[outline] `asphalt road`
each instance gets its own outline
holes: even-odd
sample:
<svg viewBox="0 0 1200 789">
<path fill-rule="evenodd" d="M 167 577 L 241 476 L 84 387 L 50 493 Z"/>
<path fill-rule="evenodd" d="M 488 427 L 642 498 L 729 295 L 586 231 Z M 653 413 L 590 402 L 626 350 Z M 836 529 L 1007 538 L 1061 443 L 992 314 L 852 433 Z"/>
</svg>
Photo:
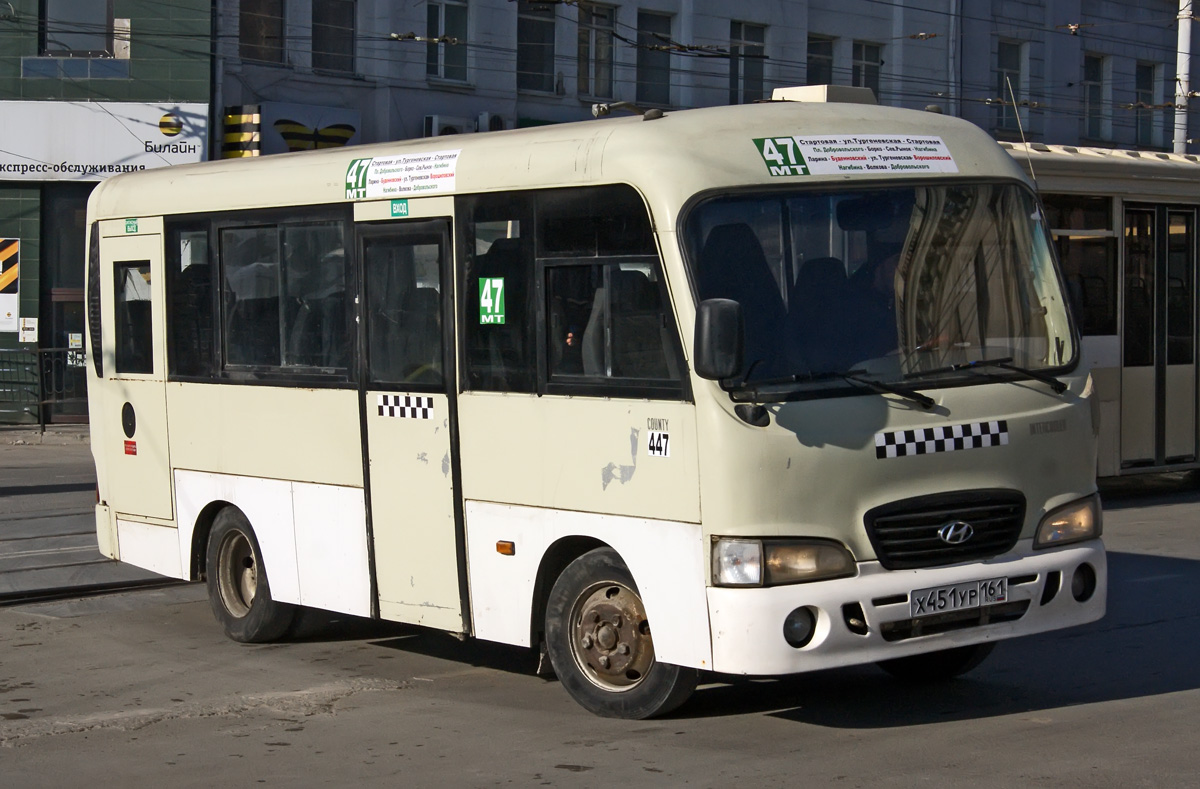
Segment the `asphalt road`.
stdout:
<svg viewBox="0 0 1200 789">
<path fill-rule="evenodd" d="M 95 530 L 95 473 L 89 444 L 81 441 L 79 425 L 59 435 L 49 434 L 50 443 L 23 443 L 37 435 L 33 432 L 0 430 L 0 601 L 15 595 L 66 588 L 77 588 L 145 581 L 157 578 L 154 574 L 109 560 L 98 552 Z"/>
<path fill-rule="evenodd" d="M 1107 487 L 1105 529 L 1111 580 L 1108 616 L 1099 623 L 1069 631 L 1004 643 L 969 677 L 933 688 L 900 685 L 870 665 L 775 680 L 713 677 L 676 716 L 663 720 L 628 722 L 594 718 L 573 703 L 556 682 L 536 678 L 526 651 L 377 623 L 312 616 L 298 639 L 281 645 L 245 646 L 226 641 L 213 619 L 201 586 L 191 586 L 0 610 L 0 784 L 7 786 L 87 786 L 118 781 L 125 786 L 209 786 L 215 784 L 451 786 L 807 786 L 1196 786 L 1200 781 L 1200 617 L 1191 606 L 1200 596 L 1200 494 L 1187 479 Z"/>
</svg>

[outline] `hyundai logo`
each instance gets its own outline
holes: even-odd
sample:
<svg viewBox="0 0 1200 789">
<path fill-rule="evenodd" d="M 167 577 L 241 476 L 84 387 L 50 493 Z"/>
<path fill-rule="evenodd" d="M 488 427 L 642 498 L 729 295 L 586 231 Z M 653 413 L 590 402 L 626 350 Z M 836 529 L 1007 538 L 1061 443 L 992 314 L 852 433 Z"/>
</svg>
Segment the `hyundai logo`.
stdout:
<svg viewBox="0 0 1200 789">
<path fill-rule="evenodd" d="M 942 525 L 938 530 L 938 536 L 943 542 L 953 545 L 960 545 L 970 540 L 974 535 L 974 530 L 971 524 L 961 521 L 953 521 Z"/>
</svg>

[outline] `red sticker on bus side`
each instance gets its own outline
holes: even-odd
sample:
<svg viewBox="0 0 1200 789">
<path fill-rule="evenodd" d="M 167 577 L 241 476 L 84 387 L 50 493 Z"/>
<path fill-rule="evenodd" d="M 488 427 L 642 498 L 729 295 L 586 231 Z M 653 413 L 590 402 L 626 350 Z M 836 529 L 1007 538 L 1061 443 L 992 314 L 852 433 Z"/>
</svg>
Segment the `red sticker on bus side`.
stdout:
<svg viewBox="0 0 1200 789">
<path fill-rule="evenodd" d="M 124 451 L 126 455 L 137 455 L 137 448 L 136 441 L 126 440 L 124 443 Z"/>
</svg>

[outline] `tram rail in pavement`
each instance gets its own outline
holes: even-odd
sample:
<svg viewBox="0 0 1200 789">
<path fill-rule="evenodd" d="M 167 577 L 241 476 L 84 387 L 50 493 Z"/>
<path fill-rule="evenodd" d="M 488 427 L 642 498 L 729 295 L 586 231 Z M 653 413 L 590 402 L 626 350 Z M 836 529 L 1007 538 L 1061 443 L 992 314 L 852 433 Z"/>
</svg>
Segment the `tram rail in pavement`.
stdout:
<svg viewBox="0 0 1200 789">
<path fill-rule="evenodd" d="M 99 553 L 94 522 L 95 478 L 86 425 L 49 425 L 44 432 L 37 426 L 0 426 L 0 607 L 117 593 L 134 589 L 156 588 L 183 583 L 114 561 Z"/>
</svg>

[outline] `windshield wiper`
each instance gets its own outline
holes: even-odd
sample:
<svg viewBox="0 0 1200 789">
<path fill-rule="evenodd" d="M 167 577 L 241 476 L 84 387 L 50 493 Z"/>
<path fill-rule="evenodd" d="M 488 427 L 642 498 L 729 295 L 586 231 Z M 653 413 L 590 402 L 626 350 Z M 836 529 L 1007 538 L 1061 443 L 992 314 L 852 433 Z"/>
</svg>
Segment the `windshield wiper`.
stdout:
<svg viewBox="0 0 1200 789">
<path fill-rule="evenodd" d="M 914 401 L 926 409 L 931 409 L 937 404 L 933 399 L 910 388 L 883 382 L 861 376 L 857 371 L 850 371 L 839 375 L 845 380 L 860 384 L 877 392 L 893 394 Z"/>
<path fill-rule="evenodd" d="M 1039 381 L 1050 386 L 1059 395 L 1067 389 L 1067 384 L 1056 377 L 1015 364 L 1012 357 L 1002 357 L 994 359 L 983 359 L 955 364 L 930 370 L 909 373 L 904 376 L 906 380 L 947 373 L 995 367 L 1015 372 L 1027 378 Z"/>
<path fill-rule="evenodd" d="M 867 371 L 856 369 L 845 371 L 830 371 L 814 373 L 802 373 L 778 378 L 756 381 L 752 383 L 742 382 L 733 392 L 735 401 L 740 399 L 737 395 L 750 395 L 751 400 L 761 400 L 761 388 L 796 383 L 807 383 L 825 380 L 838 379 L 857 384 L 876 392 L 893 394 L 914 401 L 926 409 L 932 409 L 937 403 L 931 398 L 907 387 L 878 381 L 865 377 Z M 778 399 L 793 399 L 787 396 Z"/>
</svg>

